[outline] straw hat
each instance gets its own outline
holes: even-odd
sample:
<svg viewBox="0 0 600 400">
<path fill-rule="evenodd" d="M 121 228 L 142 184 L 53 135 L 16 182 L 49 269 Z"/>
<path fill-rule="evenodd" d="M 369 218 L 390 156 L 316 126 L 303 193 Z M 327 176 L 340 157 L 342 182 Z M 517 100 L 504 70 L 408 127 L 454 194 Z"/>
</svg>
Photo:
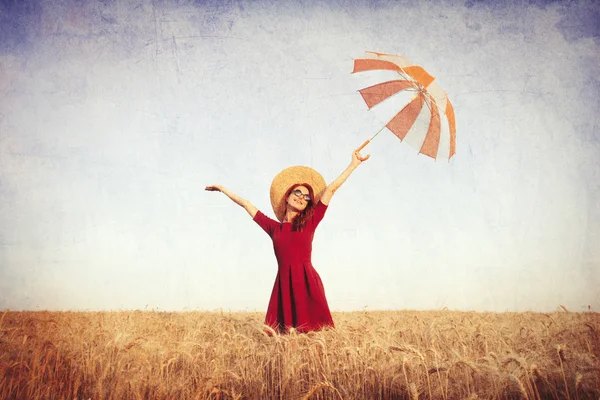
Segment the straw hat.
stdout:
<svg viewBox="0 0 600 400">
<path fill-rule="evenodd" d="M 323 177 L 315 170 L 309 167 L 303 166 L 293 166 L 285 169 L 278 173 L 273 179 L 270 190 L 270 199 L 273 210 L 278 220 L 283 221 L 286 209 L 286 200 L 285 195 L 289 188 L 295 185 L 307 185 L 311 187 L 314 197 L 313 204 L 316 204 L 320 199 L 327 185 Z"/>
</svg>

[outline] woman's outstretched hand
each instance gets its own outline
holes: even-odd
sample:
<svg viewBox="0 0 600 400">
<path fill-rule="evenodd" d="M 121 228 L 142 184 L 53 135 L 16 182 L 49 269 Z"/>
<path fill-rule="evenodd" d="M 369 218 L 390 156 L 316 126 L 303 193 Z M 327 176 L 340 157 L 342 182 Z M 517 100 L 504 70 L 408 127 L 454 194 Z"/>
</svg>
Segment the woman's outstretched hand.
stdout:
<svg viewBox="0 0 600 400">
<path fill-rule="evenodd" d="M 224 193 L 227 197 L 237 204 L 241 206 L 249 213 L 253 219 L 259 210 L 248 201 L 237 195 L 224 187 L 220 185 L 210 185 L 205 187 L 205 191 L 216 191 Z"/>
<path fill-rule="evenodd" d="M 353 166 L 357 166 L 361 164 L 363 162 L 370 158 L 370 154 L 365 156 L 366 157 L 362 157 L 360 153 L 360 149 L 356 149 L 358 150 L 354 150 L 352 154 L 352 159 L 351 163 Z"/>
<path fill-rule="evenodd" d="M 205 187 L 205 190 L 210 191 L 216 191 L 223 192 L 223 188 L 224 189 L 221 185 L 210 185 Z"/>
</svg>

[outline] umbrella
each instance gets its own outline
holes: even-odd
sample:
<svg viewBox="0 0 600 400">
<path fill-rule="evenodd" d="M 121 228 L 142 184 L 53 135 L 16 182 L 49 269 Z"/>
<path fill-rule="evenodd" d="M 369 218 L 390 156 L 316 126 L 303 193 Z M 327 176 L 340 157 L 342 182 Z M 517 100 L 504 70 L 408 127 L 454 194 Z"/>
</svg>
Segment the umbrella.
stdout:
<svg viewBox="0 0 600 400">
<path fill-rule="evenodd" d="M 456 143 L 456 135 L 454 111 L 446 92 L 441 89 L 433 77 L 422 67 L 414 64 L 402 56 L 371 52 L 367 52 L 366 57 L 354 59 L 354 67 L 353 74 L 370 74 L 380 81 L 375 84 L 361 89 L 359 91 L 369 110 L 375 107 L 399 98 L 399 94 L 412 94 L 411 100 L 400 109 L 393 110 L 394 115 L 375 135 L 363 143 L 359 150 L 363 149 L 385 126 L 401 140 L 408 143 L 420 153 L 435 159 L 444 158 L 450 159 L 455 153 Z M 425 121 L 417 125 L 417 121 Z"/>
</svg>

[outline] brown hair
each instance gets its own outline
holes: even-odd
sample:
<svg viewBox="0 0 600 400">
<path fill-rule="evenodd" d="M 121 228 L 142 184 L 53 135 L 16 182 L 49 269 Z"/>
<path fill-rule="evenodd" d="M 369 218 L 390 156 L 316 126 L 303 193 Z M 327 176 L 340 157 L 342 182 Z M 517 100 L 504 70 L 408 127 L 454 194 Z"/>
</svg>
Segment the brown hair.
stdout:
<svg viewBox="0 0 600 400">
<path fill-rule="evenodd" d="M 307 221 L 313 216 L 314 212 L 314 195 L 313 190 L 311 186 L 305 183 L 301 183 L 293 185 L 288 189 L 284 198 L 287 205 L 287 200 L 289 196 L 293 191 L 295 189 L 300 186 L 304 186 L 308 189 L 311 201 L 307 202 L 305 209 L 301 212 L 293 219 L 292 224 L 292 231 L 302 231 Z"/>
</svg>

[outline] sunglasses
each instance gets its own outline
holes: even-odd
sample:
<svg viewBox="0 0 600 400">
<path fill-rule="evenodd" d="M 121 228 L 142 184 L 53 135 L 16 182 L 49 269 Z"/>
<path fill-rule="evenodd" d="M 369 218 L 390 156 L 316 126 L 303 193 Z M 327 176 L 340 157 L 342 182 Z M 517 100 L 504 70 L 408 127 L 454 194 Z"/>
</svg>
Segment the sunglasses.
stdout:
<svg viewBox="0 0 600 400">
<path fill-rule="evenodd" d="M 296 189 L 291 192 L 297 197 L 301 197 L 307 202 L 311 201 L 311 198 L 309 194 L 303 194 L 301 190 L 300 189 Z"/>
</svg>

